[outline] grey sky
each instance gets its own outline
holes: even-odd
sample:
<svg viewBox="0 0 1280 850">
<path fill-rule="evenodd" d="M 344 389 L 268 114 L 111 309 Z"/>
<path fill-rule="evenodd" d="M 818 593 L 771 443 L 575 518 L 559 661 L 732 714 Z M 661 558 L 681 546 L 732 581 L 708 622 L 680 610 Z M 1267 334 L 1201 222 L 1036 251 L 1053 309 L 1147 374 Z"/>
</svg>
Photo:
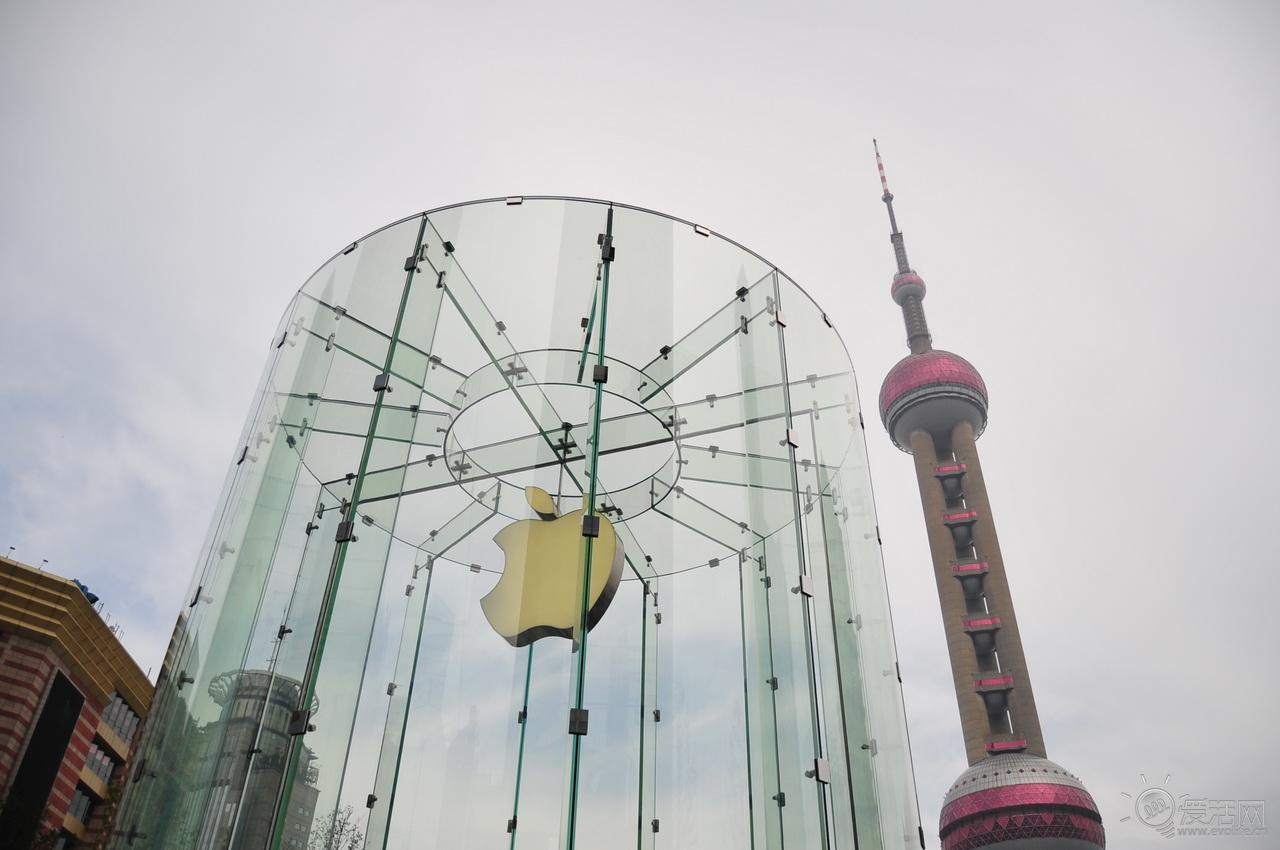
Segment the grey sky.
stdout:
<svg viewBox="0 0 1280 850">
<path fill-rule="evenodd" d="M 0 6 L 0 364 L 0 543 L 21 559 L 90 581 L 145 667 L 157 666 L 278 317 L 295 288 L 340 245 L 405 213 L 460 200 L 521 192 L 609 197 L 703 222 L 777 262 L 826 308 L 847 340 L 869 410 L 883 374 L 905 351 L 899 314 L 886 293 L 893 265 L 869 140 L 879 136 L 913 265 L 925 276 L 934 341 L 974 361 L 992 390 L 991 423 L 981 447 L 1051 756 L 1082 776 L 1097 798 L 1117 848 L 1165 845 L 1124 815 L 1143 774 L 1176 792 L 1214 799 L 1266 799 L 1280 821 L 1277 565 L 1274 541 L 1277 396 L 1271 335 L 1280 307 L 1273 229 L 1280 215 L 1279 9 L 1267 2 L 865 4 L 362 4 L 10 3 Z M 942 793 L 962 768 L 962 748 L 912 468 L 867 417 L 925 829 L 933 831 Z M 1178 840 L 1177 847 L 1264 847 L 1267 839 Z"/>
</svg>

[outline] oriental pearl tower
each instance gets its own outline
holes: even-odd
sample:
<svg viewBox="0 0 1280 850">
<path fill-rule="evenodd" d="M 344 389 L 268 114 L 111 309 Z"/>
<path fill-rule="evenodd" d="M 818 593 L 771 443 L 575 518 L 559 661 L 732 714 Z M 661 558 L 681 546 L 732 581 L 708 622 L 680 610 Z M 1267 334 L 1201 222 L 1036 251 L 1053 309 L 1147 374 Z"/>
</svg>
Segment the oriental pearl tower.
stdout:
<svg viewBox="0 0 1280 850">
<path fill-rule="evenodd" d="M 976 443 L 987 423 L 988 390 L 979 372 L 963 357 L 933 347 L 922 304 L 926 283 L 909 265 L 877 144 L 876 155 L 897 265 L 890 296 L 902 309 L 910 352 L 888 372 L 879 394 L 880 417 L 896 446 L 913 456 L 926 524 L 967 758 L 970 765 L 947 791 L 940 817 L 939 835 L 943 850 L 1094 850 L 1105 847 L 1104 829 L 1095 802 L 1078 778 L 1048 759 Z"/>
</svg>

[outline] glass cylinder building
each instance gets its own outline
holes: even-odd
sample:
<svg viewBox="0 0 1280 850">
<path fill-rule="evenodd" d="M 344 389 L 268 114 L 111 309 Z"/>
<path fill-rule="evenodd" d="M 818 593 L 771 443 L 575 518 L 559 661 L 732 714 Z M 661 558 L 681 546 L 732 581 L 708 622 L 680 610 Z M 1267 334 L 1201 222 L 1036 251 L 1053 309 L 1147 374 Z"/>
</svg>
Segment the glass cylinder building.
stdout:
<svg viewBox="0 0 1280 850">
<path fill-rule="evenodd" d="M 612 202 L 528 197 L 472 202 L 414 215 L 349 244 L 297 291 L 270 343 L 268 363 L 171 642 L 147 728 L 115 828 L 112 847 L 208 850 L 403 848 L 902 848 L 922 845 L 858 398 L 848 353 L 825 313 L 791 279 L 758 255 L 693 223 Z"/>
</svg>

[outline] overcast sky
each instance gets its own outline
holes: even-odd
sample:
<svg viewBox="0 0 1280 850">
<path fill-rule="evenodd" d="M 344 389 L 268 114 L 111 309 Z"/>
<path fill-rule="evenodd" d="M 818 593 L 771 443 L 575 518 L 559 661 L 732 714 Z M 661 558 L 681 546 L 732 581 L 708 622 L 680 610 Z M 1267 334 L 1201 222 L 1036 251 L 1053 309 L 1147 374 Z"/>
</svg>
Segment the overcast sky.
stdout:
<svg viewBox="0 0 1280 850">
<path fill-rule="evenodd" d="M 157 667 L 280 312 L 309 272 L 353 238 L 413 211 L 483 196 L 546 193 L 611 198 L 697 220 L 765 255 L 807 288 L 843 331 L 870 412 L 883 374 L 906 350 L 898 311 L 887 296 L 893 263 L 870 143 L 880 139 L 912 261 L 930 285 L 926 305 L 937 345 L 963 354 L 982 370 L 993 399 L 981 450 L 1050 756 L 1083 777 L 1101 806 L 1114 847 L 1262 847 L 1269 839 L 1166 840 L 1126 817 L 1145 777 L 1181 796 L 1268 801 L 1272 843 L 1280 830 L 1277 526 L 1275 323 L 1280 311 L 1274 229 L 1280 217 L 1280 7 L 1268 2 L 946 3 L 457 3 L 81 3 L 8 0 L 0 13 L 0 548 L 93 585 L 144 668 Z M 912 465 L 866 416 L 925 828 L 932 846 L 942 794 L 964 766 L 960 733 Z"/>
</svg>

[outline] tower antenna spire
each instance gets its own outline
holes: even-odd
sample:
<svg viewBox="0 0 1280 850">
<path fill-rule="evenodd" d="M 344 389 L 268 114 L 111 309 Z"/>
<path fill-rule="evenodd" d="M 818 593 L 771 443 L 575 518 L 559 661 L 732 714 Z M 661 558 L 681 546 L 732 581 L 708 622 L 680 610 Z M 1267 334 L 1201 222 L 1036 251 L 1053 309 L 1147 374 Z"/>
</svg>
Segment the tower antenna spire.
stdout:
<svg viewBox="0 0 1280 850">
<path fill-rule="evenodd" d="M 875 152 L 880 181 L 882 186 L 882 199 L 886 205 L 891 223 L 891 232 L 894 234 L 899 234 L 896 218 L 894 214 L 893 205 L 894 196 L 889 188 L 882 158 L 878 148 L 878 141 L 873 138 L 873 145 Z"/>
<path fill-rule="evenodd" d="M 890 238 L 894 248 L 899 274 L 904 274 L 911 271 L 906 255 L 903 235 L 898 227 L 893 206 L 894 195 L 889 189 L 882 158 L 878 148 L 878 141 L 873 138 L 873 145 L 875 152 L 878 171 L 883 192 L 882 199 L 886 206 L 891 226 L 891 234 Z"/>
</svg>

